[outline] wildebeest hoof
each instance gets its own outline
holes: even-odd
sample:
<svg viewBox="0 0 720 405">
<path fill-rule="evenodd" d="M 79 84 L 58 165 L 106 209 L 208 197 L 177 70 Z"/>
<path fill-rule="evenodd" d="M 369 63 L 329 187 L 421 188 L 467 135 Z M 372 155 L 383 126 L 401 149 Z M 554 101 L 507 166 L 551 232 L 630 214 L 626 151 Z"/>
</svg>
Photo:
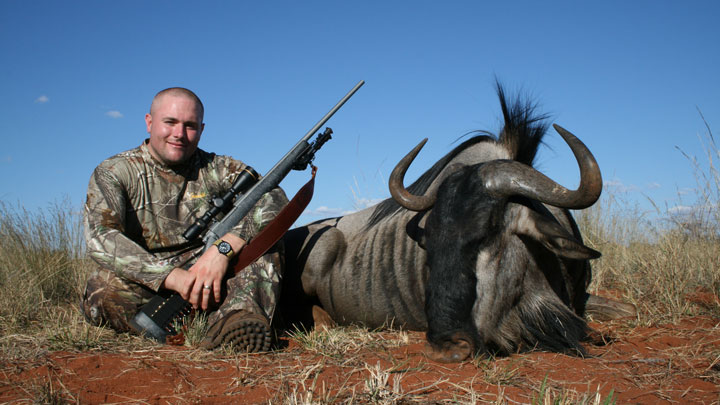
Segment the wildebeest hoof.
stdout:
<svg viewBox="0 0 720 405">
<path fill-rule="evenodd" d="M 595 346 L 604 346 L 613 343 L 616 339 L 611 335 L 606 332 L 599 331 L 595 329 L 589 328 L 585 337 L 583 340 L 584 341 L 591 344 Z"/>
<path fill-rule="evenodd" d="M 316 305 L 312 305 L 312 313 L 314 325 L 315 329 L 328 329 L 336 326 L 336 324 L 328 313 L 322 308 Z"/>
<path fill-rule="evenodd" d="M 586 302 L 585 313 L 593 317 L 594 319 L 603 321 L 636 316 L 637 310 L 635 306 L 631 304 L 595 295 L 590 294 Z"/>
<path fill-rule="evenodd" d="M 444 363 L 456 363 L 464 361 L 473 354 L 475 350 L 474 345 L 470 339 L 462 334 L 455 334 L 447 341 L 442 342 L 440 345 L 435 345 L 429 342 L 426 344 L 425 353 L 431 360 Z"/>
</svg>

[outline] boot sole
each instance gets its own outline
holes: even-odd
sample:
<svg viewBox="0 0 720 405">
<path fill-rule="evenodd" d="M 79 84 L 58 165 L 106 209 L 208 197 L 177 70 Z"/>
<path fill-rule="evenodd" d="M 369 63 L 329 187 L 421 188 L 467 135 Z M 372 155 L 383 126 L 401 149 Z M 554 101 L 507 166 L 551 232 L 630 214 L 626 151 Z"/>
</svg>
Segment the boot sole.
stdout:
<svg viewBox="0 0 720 405">
<path fill-rule="evenodd" d="M 271 332 L 264 322 L 252 320 L 241 320 L 237 325 L 231 325 L 233 328 L 228 330 L 223 340 L 224 344 L 232 346 L 237 350 L 252 353 L 269 351 L 271 346 Z"/>
<path fill-rule="evenodd" d="M 220 339 L 216 339 L 204 347 L 211 350 L 223 345 L 233 346 L 235 350 L 250 353 L 265 352 L 270 350 L 272 341 L 271 336 L 271 332 L 265 320 L 244 317 L 236 320 L 230 319 L 223 325 Z"/>
</svg>

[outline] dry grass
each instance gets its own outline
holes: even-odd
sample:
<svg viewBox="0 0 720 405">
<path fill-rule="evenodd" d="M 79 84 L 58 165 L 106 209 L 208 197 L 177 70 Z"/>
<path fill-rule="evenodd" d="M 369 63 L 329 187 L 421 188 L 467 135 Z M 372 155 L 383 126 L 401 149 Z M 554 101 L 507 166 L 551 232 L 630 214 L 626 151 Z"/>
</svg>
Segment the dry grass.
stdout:
<svg viewBox="0 0 720 405">
<path fill-rule="evenodd" d="M 598 389 L 593 393 L 581 393 L 561 387 L 556 387 L 551 384 L 546 377 L 537 391 L 537 395 L 533 399 L 533 405 L 573 405 L 577 404 L 588 405 L 608 405 L 616 403 L 615 395 L 612 391 L 607 396 L 603 397 Z"/>
<path fill-rule="evenodd" d="M 290 337 L 297 342 L 306 350 L 331 358 L 342 359 L 346 357 L 348 353 L 355 352 L 361 349 L 384 350 L 390 347 L 396 347 L 408 344 L 408 336 L 406 332 L 398 331 L 391 333 L 392 337 L 388 339 L 384 335 L 374 334 L 366 329 L 358 327 L 335 327 L 330 329 L 324 328 L 307 331 L 296 330 L 290 333 Z"/>
<path fill-rule="evenodd" d="M 621 299 L 635 304 L 639 310 L 637 319 L 629 322 L 627 328 L 675 322 L 684 317 L 701 314 L 720 318 L 720 303 L 711 301 L 701 304 L 688 301 L 687 296 L 699 291 L 720 296 L 720 176 L 714 165 L 720 154 L 709 129 L 702 141 L 706 148 L 708 165 L 686 154 L 688 161 L 698 180 L 698 196 L 692 207 L 681 215 L 669 209 L 646 212 L 607 191 L 597 205 L 576 215 L 587 245 L 603 252 L 603 257 L 593 263 L 594 275 L 591 291 L 614 291 Z M 52 350 L 83 351 L 96 350 L 139 353 L 148 350 L 148 342 L 140 338 L 90 326 L 83 319 L 77 306 L 86 274 L 80 217 L 66 201 L 38 212 L 30 212 L 0 201 L 0 308 L 0 349 L 6 362 L 37 359 Z M 361 351 L 386 352 L 392 348 L 409 344 L 405 332 L 372 333 L 360 328 L 335 328 L 330 330 L 296 331 L 290 337 L 305 351 L 316 354 L 321 360 L 313 364 L 279 365 L 275 376 L 258 376 L 255 369 L 242 362 L 244 358 L 222 350 L 212 353 L 196 350 L 169 353 L 180 361 L 196 361 L 210 358 L 237 363 L 237 389 L 259 383 L 261 378 L 284 383 L 271 403 L 311 404 L 368 402 L 373 403 L 411 403 L 420 400 L 430 386 L 402 388 L 408 370 L 401 363 L 385 365 L 364 363 L 353 354 Z M 503 388 L 525 386 L 514 363 L 478 357 L 472 362 L 478 369 L 477 378 L 498 388 L 498 395 L 475 392 L 473 382 L 458 388 L 463 394 L 455 399 L 455 403 L 507 403 Z M 602 397 L 599 392 L 578 393 L 546 381 L 532 388 L 536 404 L 608 404 L 614 402 L 612 395 Z M 327 365 L 357 371 L 366 377 L 361 385 L 325 386 L 319 377 Z M 75 399 L 61 387 L 39 382 L 27 386 L 28 395 L 43 403 L 68 403 Z M 207 325 L 199 317 L 186 332 L 187 346 L 195 347 Z M 720 352 L 709 353 L 708 378 L 715 378 L 714 370 L 720 369 Z M 695 356 L 689 347 L 686 353 L 676 353 L 677 361 Z M 672 368 L 668 366 L 668 374 L 648 378 L 672 378 Z M 150 350 L 160 350 L 161 346 L 151 346 Z"/>
<path fill-rule="evenodd" d="M 678 321 L 679 317 L 703 313 L 720 317 L 720 305 L 697 306 L 689 302 L 687 296 L 698 291 L 704 291 L 720 295 L 720 174 L 713 164 L 720 158 L 720 152 L 708 127 L 704 143 L 708 162 L 704 166 L 697 158 L 685 155 L 694 171 L 698 186 L 695 203 L 680 210 L 675 207 L 661 209 L 656 203 L 654 212 L 644 212 L 637 206 L 622 200 L 622 196 L 606 192 L 596 205 L 576 215 L 586 243 L 604 254 L 601 258 L 593 262 L 594 280 L 590 287 L 593 291 L 610 289 L 622 292 L 622 298 L 638 306 L 641 325 Z"/>
<path fill-rule="evenodd" d="M 0 200 L 0 287 L 4 293 L 0 297 L 0 328 L 6 333 L 27 329 L 36 321 L 41 320 L 47 312 L 56 310 L 59 304 L 78 302 L 79 294 L 84 278 L 83 241 L 79 216 L 68 208 L 69 204 L 52 205 L 48 210 L 32 213 L 21 208 L 15 209 Z"/>
<path fill-rule="evenodd" d="M 601 232 L 585 232 L 586 244 L 601 251 L 604 255 L 593 263 L 593 279 L 591 291 L 612 290 L 621 292 L 623 299 L 634 304 L 639 310 L 641 324 L 653 324 L 678 321 L 679 317 L 703 313 L 720 317 L 720 309 L 717 305 L 706 307 L 694 305 L 686 299 L 688 295 L 697 291 L 707 291 L 716 294 L 720 293 L 720 241 L 715 237 L 703 237 L 691 236 L 679 229 L 672 228 L 660 232 L 656 229 L 643 229 L 642 224 L 623 222 L 622 218 L 613 219 L 614 212 L 607 209 L 596 214 L 599 219 L 610 212 L 610 220 L 622 223 L 623 232 L 620 239 L 617 234 L 605 234 Z M 581 215 L 581 226 L 588 228 L 585 215 L 595 215 L 592 208 L 590 213 Z"/>
</svg>

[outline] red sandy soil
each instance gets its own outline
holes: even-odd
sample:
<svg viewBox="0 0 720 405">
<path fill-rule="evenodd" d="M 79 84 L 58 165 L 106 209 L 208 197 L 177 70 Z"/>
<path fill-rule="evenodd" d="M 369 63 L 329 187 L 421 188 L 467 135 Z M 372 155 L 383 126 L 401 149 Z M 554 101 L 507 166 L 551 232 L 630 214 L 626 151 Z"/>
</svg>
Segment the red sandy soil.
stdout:
<svg viewBox="0 0 720 405">
<path fill-rule="evenodd" d="M 570 403 L 603 403 L 610 397 L 618 403 L 656 404 L 660 403 L 703 404 L 720 403 L 720 319 L 704 316 L 684 319 L 677 323 L 650 327 L 631 327 L 628 321 L 591 323 L 591 327 L 614 339 L 606 345 L 588 347 L 588 359 L 538 352 L 447 365 L 432 362 L 423 354 L 424 334 L 409 332 L 409 343 L 405 345 L 383 345 L 383 337 L 394 332 L 373 332 L 380 343 L 355 351 L 350 351 L 342 358 L 321 355 L 301 347 L 296 341 L 284 339 L 286 347 L 267 354 L 229 356 L 181 347 L 153 345 L 146 350 L 117 353 L 91 351 L 79 352 L 51 352 L 41 358 L 16 364 L 0 359 L 0 403 L 29 403 L 47 401 L 55 403 L 140 403 L 163 404 L 202 403 L 467 403 L 480 402 L 541 403 L 549 399 Z M 367 386 L 373 372 L 383 371 L 389 378 L 374 391 Z"/>
</svg>

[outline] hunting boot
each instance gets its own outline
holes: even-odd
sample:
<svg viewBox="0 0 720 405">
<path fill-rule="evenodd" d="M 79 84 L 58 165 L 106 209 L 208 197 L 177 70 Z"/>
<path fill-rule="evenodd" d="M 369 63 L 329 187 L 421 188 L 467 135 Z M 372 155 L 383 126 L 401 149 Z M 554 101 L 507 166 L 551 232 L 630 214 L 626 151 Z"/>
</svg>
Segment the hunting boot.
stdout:
<svg viewBox="0 0 720 405">
<path fill-rule="evenodd" d="M 211 350 L 223 345 L 233 346 L 236 351 L 253 353 L 269 351 L 271 346 L 271 331 L 269 323 L 263 316 L 243 310 L 239 310 L 229 314 L 216 322 L 208 331 L 206 337 L 201 341 L 200 346 L 205 349 Z"/>
</svg>

